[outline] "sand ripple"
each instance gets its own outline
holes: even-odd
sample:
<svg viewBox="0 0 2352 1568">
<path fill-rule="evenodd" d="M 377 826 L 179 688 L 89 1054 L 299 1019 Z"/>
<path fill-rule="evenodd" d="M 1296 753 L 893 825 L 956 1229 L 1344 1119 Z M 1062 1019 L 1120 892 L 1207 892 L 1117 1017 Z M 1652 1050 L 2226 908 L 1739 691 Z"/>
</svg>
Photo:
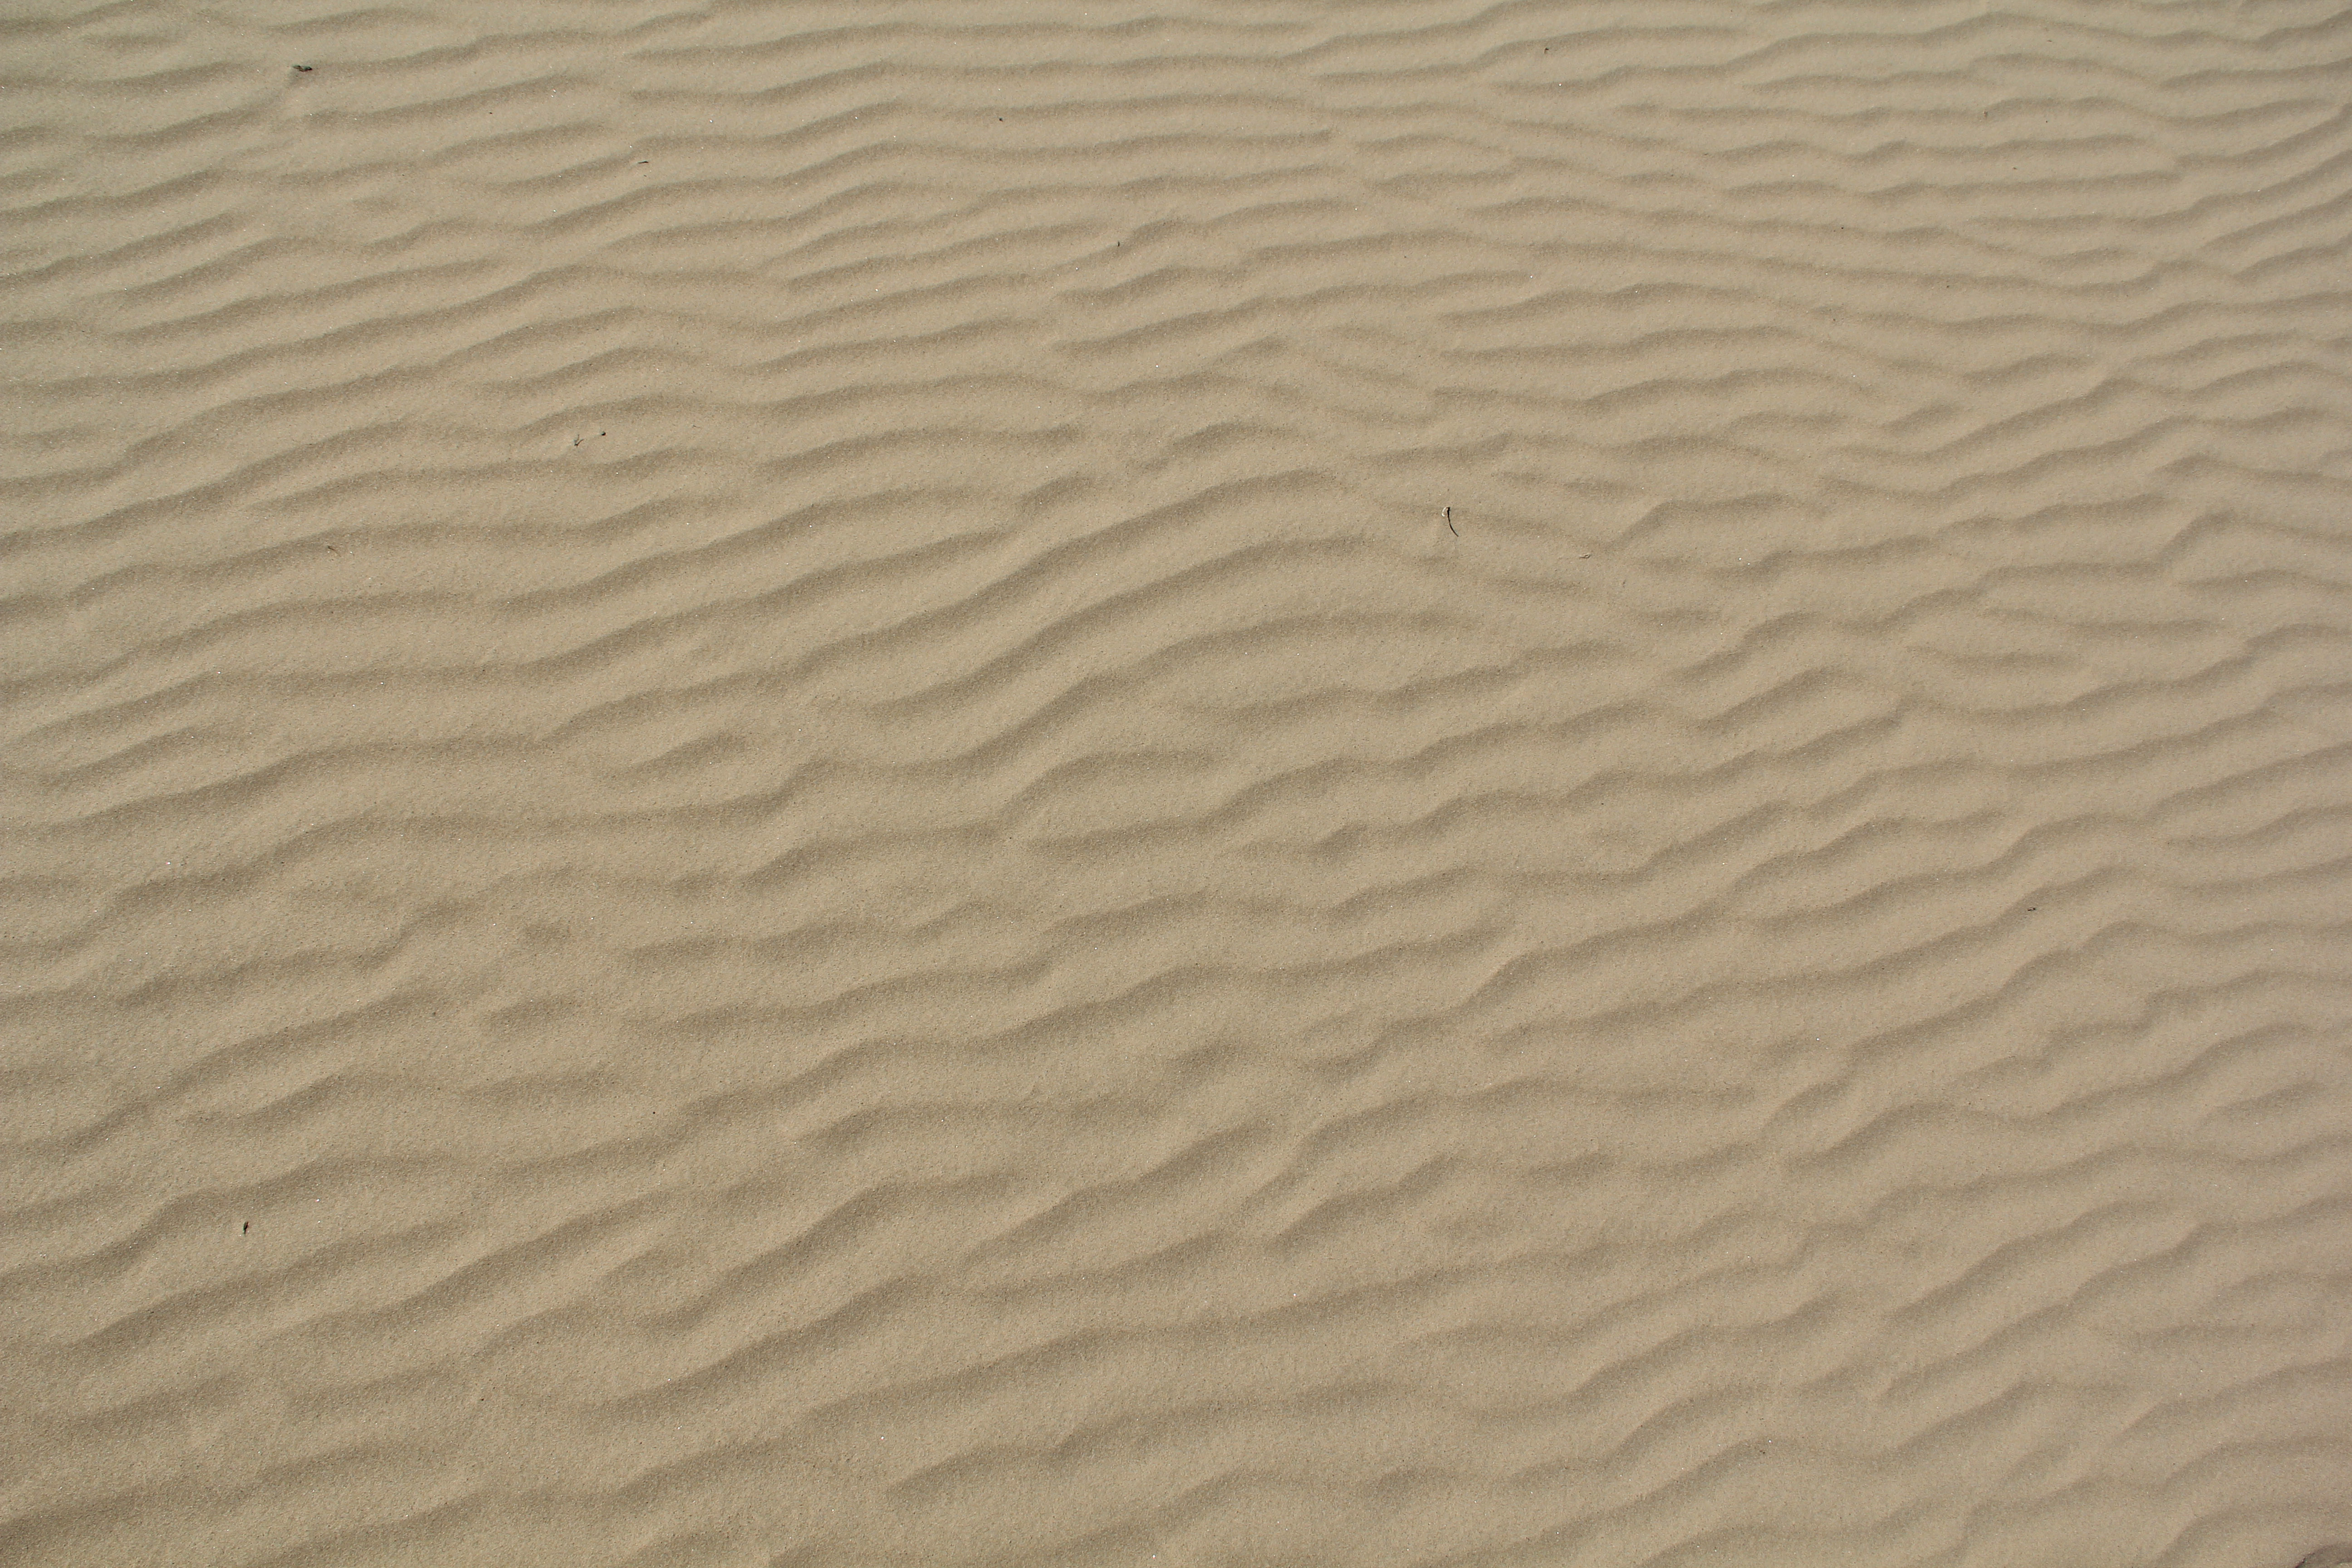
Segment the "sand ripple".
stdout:
<svg viewBox="0 0 2352 1568">
<path fill-rule="evenodd" d="M 556 3 L 351 9 L 54 2 L 1 22 L 0 707 L 0 1555 L 12 1564 L 1327 1564 L 2258 1568 L 2352 1535 L 2352 12 L 2302 0 L 1204 5 Z"/>
</svg>

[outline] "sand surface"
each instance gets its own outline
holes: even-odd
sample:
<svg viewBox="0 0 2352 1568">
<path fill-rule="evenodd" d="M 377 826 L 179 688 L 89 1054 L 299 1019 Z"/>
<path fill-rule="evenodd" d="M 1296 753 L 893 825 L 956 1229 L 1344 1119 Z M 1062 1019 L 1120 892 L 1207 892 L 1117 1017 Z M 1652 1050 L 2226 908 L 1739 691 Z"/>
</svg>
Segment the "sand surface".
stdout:
<svg viewBox="0 0 2352 1568">
<path fill-rule="evenodd" d="M 2352 1530 L 2352 13 L 2305 0 L 964 3 L 19 0 L 0 43 L 0 1563 L 36 1565 L 1239 1568 L 2284 1568 Z"/>
</svg>

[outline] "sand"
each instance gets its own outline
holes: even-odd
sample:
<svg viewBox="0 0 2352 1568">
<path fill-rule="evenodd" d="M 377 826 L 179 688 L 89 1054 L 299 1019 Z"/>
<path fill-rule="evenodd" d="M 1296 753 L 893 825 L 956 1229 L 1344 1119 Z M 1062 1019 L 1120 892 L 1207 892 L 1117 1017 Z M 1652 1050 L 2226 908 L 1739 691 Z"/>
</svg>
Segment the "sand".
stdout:
<svg viewBox="0 0 2352 1568">
<path fill-rule="evenodd" d="M 0 25 L 0 1545 L 6 1564 L 1654 1568 L 2285 1568 L 2352 1530 L 2352 11 L 2302 0 L 1047 3 L 24 1 Z"/>
</svg>

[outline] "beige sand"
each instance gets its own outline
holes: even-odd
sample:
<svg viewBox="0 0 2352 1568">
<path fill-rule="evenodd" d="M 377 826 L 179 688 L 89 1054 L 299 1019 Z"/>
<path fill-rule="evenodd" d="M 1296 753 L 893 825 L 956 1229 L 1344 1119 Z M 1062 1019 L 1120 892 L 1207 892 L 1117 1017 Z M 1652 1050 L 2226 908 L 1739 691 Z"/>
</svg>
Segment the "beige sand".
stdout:
<svg viewBox="0 0 2352 1568">
<path fill-rule="evenodd" d="M 2352 12 L 2303 0 L 1530 2 L 457 0 L 385 6 L 20 0 L 0 33 L 5 362 L 0 1561 L 12 1565 L 1409 1565 L 2284 1568 L 2352 1527 Z"/>
</svg>

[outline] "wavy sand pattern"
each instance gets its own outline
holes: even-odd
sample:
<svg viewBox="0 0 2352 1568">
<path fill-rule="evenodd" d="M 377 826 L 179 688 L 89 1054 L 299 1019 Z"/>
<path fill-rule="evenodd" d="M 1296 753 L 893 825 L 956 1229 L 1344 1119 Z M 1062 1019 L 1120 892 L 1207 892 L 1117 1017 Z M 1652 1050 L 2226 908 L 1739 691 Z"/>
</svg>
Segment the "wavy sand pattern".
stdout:
<svg viewBox="0 0 2352 1568">
<path fill-rule="evenodd" d="M 2285 1567 L 2352 1525 L 2352 11 L 2295 0 L 1114 3 L 30 4 L 0 26 L 5 375 L 0 1558 L 11 1564 L 1936 1565 L 1940 1568 Z"/>
</svg>

